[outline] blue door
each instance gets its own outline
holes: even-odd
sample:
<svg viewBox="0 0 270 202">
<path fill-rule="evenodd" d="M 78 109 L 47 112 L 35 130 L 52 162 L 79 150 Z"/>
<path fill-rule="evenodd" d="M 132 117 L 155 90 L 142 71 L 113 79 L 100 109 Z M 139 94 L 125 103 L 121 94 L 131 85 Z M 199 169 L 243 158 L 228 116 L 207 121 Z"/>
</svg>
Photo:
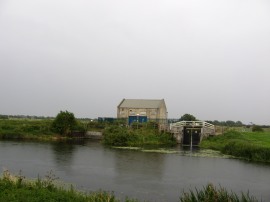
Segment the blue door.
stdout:
<svg viewBox="0 0 270 202">
<path fill-rule="evenodd" d="M 139 116 L 139 123 L 143 123 L 147 122 L 147 116 Z"/>
<path fill-rule="evenodd" d="M 142 123 L 147 122 L 147 116 L 129 116 L 129 121 L 128 122 L 130 126 L 133 122 L 137 122 Z"/>
<path fill-rule="evenodd" d="M 137 122 L 138 120 L 137 121 L 138 117 L 139 116 L 129 116 L 129 121 L 128 122 L 130 126 L 133 122 Z"/>
</svg>

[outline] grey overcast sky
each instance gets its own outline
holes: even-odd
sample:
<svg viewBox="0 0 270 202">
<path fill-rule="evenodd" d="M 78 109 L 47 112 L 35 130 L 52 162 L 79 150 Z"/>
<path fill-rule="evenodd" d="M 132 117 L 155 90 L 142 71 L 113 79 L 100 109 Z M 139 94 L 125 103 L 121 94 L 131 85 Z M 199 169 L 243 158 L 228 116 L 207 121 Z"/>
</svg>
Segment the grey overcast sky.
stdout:
<svg viewBox="0 0 270 202">
<path fill-rule="evenodd" d="M 21 115 L 55 116 L 61 109 L 73 112 L 76 117 L 116 117 L 116 107 L 123 98 L 146 99 L 165 99 L 170 118 L 178 118 L 187 112 L 202 120 L 241 121 L 245 123 L 270 124 L 270 0 L 264 0 L 22 0 L 0 0 L 0 114 Z"/>
</svg>

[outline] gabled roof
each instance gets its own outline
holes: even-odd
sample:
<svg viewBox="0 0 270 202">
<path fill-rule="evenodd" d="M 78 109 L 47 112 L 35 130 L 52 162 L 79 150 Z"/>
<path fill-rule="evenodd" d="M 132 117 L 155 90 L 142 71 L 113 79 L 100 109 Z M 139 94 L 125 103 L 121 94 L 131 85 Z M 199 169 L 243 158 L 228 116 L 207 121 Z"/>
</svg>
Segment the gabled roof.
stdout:
<svg viewBox="0 0 270 202">
<path fill-rule="evenodd" d="M 159 100 L 155 99 L 123 99 L 121 103 L 120 103 L 118 107 L 127 108 L 159 108 L 164 101 L 164 99 Z"/>
</svg>

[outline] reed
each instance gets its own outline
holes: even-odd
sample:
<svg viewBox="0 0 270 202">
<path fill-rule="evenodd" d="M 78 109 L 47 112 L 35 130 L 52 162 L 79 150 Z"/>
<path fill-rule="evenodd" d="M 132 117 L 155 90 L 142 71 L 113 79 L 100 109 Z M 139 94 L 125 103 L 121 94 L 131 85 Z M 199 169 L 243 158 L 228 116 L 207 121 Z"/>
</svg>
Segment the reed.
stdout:
<svg viewBox="0 0 270 202">
<path fill-rule="evenodd" d="M 254 202 L 259 201 L 254 197 L 249 195 L 249 193 L 241 193 L 241 195 L 237 195 L 236 193 L 227 191 L 225 188 L 220 187 L 218 188 L 212 185 L 213 184 L 209 184 L 200 190 L 196 189 L 195 191 L 191 190 L 188 192 L 184 192 L 180 198 L 180 202 Z"/>
</svg>

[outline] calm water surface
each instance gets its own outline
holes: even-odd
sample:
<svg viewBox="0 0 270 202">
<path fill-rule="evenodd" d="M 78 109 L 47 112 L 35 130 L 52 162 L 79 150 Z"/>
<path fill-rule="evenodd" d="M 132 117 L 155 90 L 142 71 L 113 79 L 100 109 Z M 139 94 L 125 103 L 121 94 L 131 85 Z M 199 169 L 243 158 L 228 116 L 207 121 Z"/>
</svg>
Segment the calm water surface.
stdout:
<svg viewBox="0 0 270 202">
<path fill-rule="evenodd" d="M 8 141 L 0 141 L 0 165 L 2 169 L 7 169 L 14 173 L 18 173 L 20 169 L 25 177 L 34 178 L 47 175 L 48 171 L 53 170 L 54 174 L 62 180 L 69 183 L 75 184 L 78 189 L 95 191 L 100 189 L 104 190 L 113 191 L 120 198 L 128 196 L 144 200 L 155 201 L 177 201 L 183 190 L 195 189 L 194 187 L 201 188 L 211 182 L 216 186 L 220 185 L 228 189 L 238 192 L 249 190 L 250 194 L 264 201 L 270 201 L 270 165 L 250 163 L 241 160 L 211 157 L 202 157 L 203 151 L 187 151 L 183 152 L 180 147 L 174 148 L 175 153 L 168 153 L 147 152 L 107 148 L 97 142 L 87 141 L 68 143 L 47 143 Z"/>
</svg>

